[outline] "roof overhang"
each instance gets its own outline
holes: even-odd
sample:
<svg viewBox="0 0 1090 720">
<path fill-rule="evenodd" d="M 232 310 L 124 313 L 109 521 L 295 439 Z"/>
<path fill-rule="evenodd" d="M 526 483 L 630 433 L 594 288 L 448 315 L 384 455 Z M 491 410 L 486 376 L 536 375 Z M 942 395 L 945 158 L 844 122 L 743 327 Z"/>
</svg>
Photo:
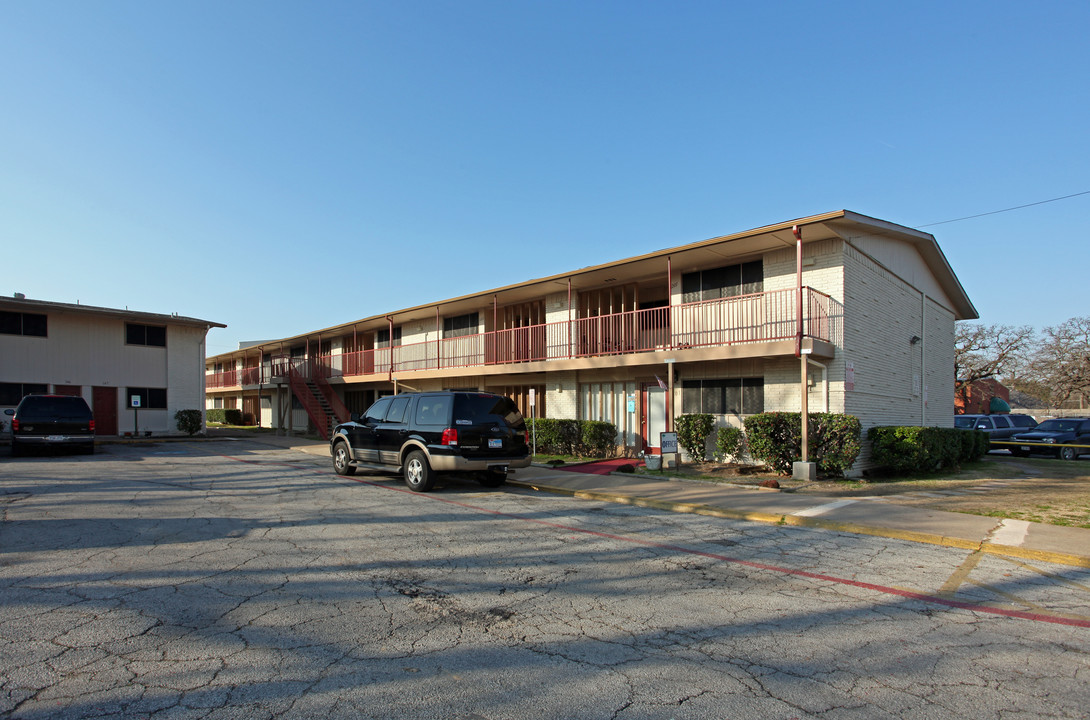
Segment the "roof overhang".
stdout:
<svg viewBox="0 0 1090 720">
<path fill-rule="evenodd" d="M 1 297 L 0 302 L 0 310 L 52 314 L 72 314 L 114 318 L 160 325 L 174 325 L 210 328 L 227 328 L 225 324 L 172 314 L 162 314 L 65 303 L 18 298 Z"/>
<path fill-rule="evenodd" d="M 665 276 L 668 263 L 675 275 L 695 269 L 754 259 L 770 251 L 795 247 L 794 227 L 801 227 L 803 244 L 862 234 L 892 238 L 913 244 L 952 302 L 957 319 L 972 319 L 979 316 L 933 236 L 927 233 L 845 210 L 840 210 L 787 221 L 602 264 L 504 286 L 476 293 L 402 309 L 252 346 L 253 351 L 281 345 L 287 347 L 315 338 L 350 333 L 354 329 L 373 329 L 392 320 L 396 324 L 434 321 L 437 313 L 446 316 L 475 311 L 494 302 L 501 306 L 536 300 L 546 295 L 567 292 L 569 285 L 573 291 L 605 287 L 612 282 L 646 284 L 660 281 L 666 293 Z M 237 350 L 223 355 L 237 354 L 246 350 Z"/>
</svg>

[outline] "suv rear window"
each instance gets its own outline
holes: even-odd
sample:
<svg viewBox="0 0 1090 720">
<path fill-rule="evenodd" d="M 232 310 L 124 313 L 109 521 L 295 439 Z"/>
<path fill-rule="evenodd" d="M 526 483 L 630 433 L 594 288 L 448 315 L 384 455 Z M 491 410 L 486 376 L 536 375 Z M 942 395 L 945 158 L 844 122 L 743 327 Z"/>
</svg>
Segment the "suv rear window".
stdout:
<svg viewBox="0 0 1090 720">
<path fill-rule="evenodd" d="M 25 399 L 17 410 L 17 414 L 21 422 L 68 421 L 83 421 L 91 418 L 91 412 L 84 399 L 76 397 L 42 397 Z"/>
<path fill-rule="evenodd" d="M 505 397 L 490 395 L 469 395 L 457 395 L 455 401 L 455 412 L 454 416 L 456 421 L 467 421 L 475 425 L 501 420 L 511 427 L 518 427 L 524 425 L 524 419 L 514 402 Z"/>
<path fill-rule="evenodd" d="M 421 397 L 418 403 L 415 422 L 417 426 L 441 426 L 446 427 L 450 419 L 450 411 L 451 395 L 426 395 Z"/>
</svg>

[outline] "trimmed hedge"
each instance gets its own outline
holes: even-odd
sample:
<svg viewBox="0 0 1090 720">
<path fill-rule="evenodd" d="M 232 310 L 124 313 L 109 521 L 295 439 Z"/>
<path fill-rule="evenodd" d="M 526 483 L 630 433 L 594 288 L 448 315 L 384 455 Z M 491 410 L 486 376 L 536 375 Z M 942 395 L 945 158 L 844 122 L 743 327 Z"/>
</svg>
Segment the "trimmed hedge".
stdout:
<svg viewBox="0 0 1090 720">
<path fill-rule="evenodd" d="M 810 413 L 809 418 L 808 447 L 810 459 L 816 463 L 819 474 L 840 476 L 853 465 L 861 450 L 862 423 L 855 416 L 832 413 Z M 790 474 L 792 463 L 801 459 L 801 415 L 796 412 L 770 412 L 750 416 L 744 419 L 746 440 L 752 457 L 782 474 Z"/>
<path fill-rule="evenodd" d="M 526 422 L 527 428 L 527 442 L 531 444 L 535 443 L 535 426 L 536 428 L 536 443 L 533 450 L 538 453 L 589 457 L 613 457 L 616 453 L 616 426 L 612 423 L 596 421 L 583 421 L 567 419 L 527 418 Z"/>
<path fill-rule="evenodd" d="M 616 439 L 617 431 L 616 426 L 612 423 L 600 421 L 583 421 L 582 425 L 581 444 L 587 455 L 595 457 L 611 457 L 615 455 L 617 446 Z"/>
<path fill-rule="evenodd" d="M 675 420 L 675 429 L 677 433 L 679 445 L 686 450 L 692 460 L 698 462 L 704 461 L 706 453 L 706 443 L 714 428 L 714 417 L 710 414 L 694 414 L 679 415 Z"/>
<path fill-rule="evenodd" d="M 929 472 L 959 468 L 961 463 L 980 459 L 990 446 L 987 434 L 979 430 L 966 430 L 951 428 L 908 426 L 880 426 L 868 429 L 867 437 L 872 446 L 872 458 L 875 463 L 892 471 L 906 473 Z"/>
<path fill-rule="evenodd" d="M 243 419 L 242 412 L 237 409 L 208 409 L 206 412 L 206 418 L 207 422 L 231 425 L 243 425 Z"/>
</svg>

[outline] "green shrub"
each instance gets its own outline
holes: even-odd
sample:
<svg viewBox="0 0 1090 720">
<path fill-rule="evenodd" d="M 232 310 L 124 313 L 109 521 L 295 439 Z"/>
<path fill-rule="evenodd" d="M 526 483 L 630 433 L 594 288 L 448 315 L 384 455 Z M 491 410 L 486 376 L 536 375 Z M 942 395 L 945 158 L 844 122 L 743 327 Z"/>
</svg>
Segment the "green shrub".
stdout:
<svg viewBox="0 0 1090 720">
<path fill-rule="evenodd" d="M 578 456 L 582 455 L 581 451 L 582 431 L 580 421 L 572 419 L 561 419 L 554 421 L 557 423 L 558 447 L 559 454 Z"/>
<path fill-rule="evenodd" d="M 816 463 L 819 473 L 826 475 L 841 475 L 855 463 L 861 449 L 861 425 L 858 418 L 850 415 L 827 413 L 810 413 L 809 418 L 808 447 L 810 460 Z M 781 474 L 789 474 L 793 463 L 801 459 L 801 426 L 800 413 L 780 412 L 770 412 L 750 416 L 745 419 L 745 437 L 752 457 L 766 464 Z"/>
<path fill-rule="evenodd" d="M 225 411 L 221 408 L 206 409 L 206 419 L 208 423 L 226 424 L 225 415 Z"/>
<path fill-rule="evenodd" d="M 610 457 L 616 454 L 616 426 L 608 422 L 537 418 L 526 420 L 527 428 L 527 442 L 532 444 L 535 453 L 577 456 Z"/>
<path fill-rule="evenodd" d="M 191 436 L 201 431 L 203 426 L 202 411 L 194 409 L 180 410 L 176 412 L 174 417 L 176 425 L 180 431 L 184 432 Z"/>
<path fill-rule="evenodd" d="M 894 472 L 910 473 L 931 472 L 958 468 L 962 462 L 977 460 L 987 451 L 989 441 L 986 434 L 978 430 L 963 430 L 951 428 L 908 426 L 882 426 L 869 429 L 867 435 L 872 447 L 872 458 L 875 463 Z"/>
<path fill-rule="evenodd" d="M 705 461 L 706 449 L 706 442 L 714 427 L 714 417 L 709 414 L 694 414 L 680 415 L 674 419 L 679 444 L 689 455 L 693 461 L 700 462 Z"/>
<path fill-rule="evenodd" d="M 553 448 L 559 447 L 559 439 L 558 426 L 555 420 L 543 418 L 528 418 L 526 422 L 527 428 L 527 442 L 532 445 L 534 452 L 539 453 L 560 454 L 552 452 Z"/>
<path fill-rule="evenodd" d="M 723 461 L 727 458 L 739 458 L 745 453 L 745 435 L 742 429 L 735 427 L 720 427 L 717 432 L 716 447 L 716 458 Z"/>
<path fill-rule="evenodd" d="M 237 409 L 224 409 L 225 424 L 239 426 L 243 424 L 242 412 Z"/>
<path fill-rule="evenodd" d="M 601 421 L 582 421 L 582 444 L 583 452 L 590 456 L 597 457 L 613 457 L 616 453 L 617 444 L 616 440 L 617 430 L 615 424 Z"/>
<path fill-rule="evenodd" d="M 842 476 L 856 461 L 862 449 L 862 427 L 858 418 L 851 415 L 832 413 L 811 413 L 808 438 L 809 454 L 817 463 L 819 472 L 828 475 Z"/>
</svg>

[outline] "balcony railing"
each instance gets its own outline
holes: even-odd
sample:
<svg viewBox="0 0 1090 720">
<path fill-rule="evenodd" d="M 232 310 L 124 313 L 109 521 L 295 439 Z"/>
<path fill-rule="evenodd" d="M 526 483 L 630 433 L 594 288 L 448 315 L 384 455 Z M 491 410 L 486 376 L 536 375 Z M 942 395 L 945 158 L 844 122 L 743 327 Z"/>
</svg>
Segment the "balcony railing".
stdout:
<svg viewBox="0 0 1090 720">
<path fill-rule="evenodd" d="M 207 387 L 212 388 L 269 383 L 272 376 L 287 376 L 289 367 L 308 378 L 350 377 L 418 370 L 459 368 L 691 348 L 723 346 L 791 339 L 796 335 L 797 294 L 794 288 L 644 310 L 625 312 L 390 347 L 317 357 L 311 362 L 297 358 L 278 357 L 260 367 L 207 374 Z M 811 288 L 803 288 L 803 336 L 841 345 L 843 306 L 829 296 Z"/>
</svg>

